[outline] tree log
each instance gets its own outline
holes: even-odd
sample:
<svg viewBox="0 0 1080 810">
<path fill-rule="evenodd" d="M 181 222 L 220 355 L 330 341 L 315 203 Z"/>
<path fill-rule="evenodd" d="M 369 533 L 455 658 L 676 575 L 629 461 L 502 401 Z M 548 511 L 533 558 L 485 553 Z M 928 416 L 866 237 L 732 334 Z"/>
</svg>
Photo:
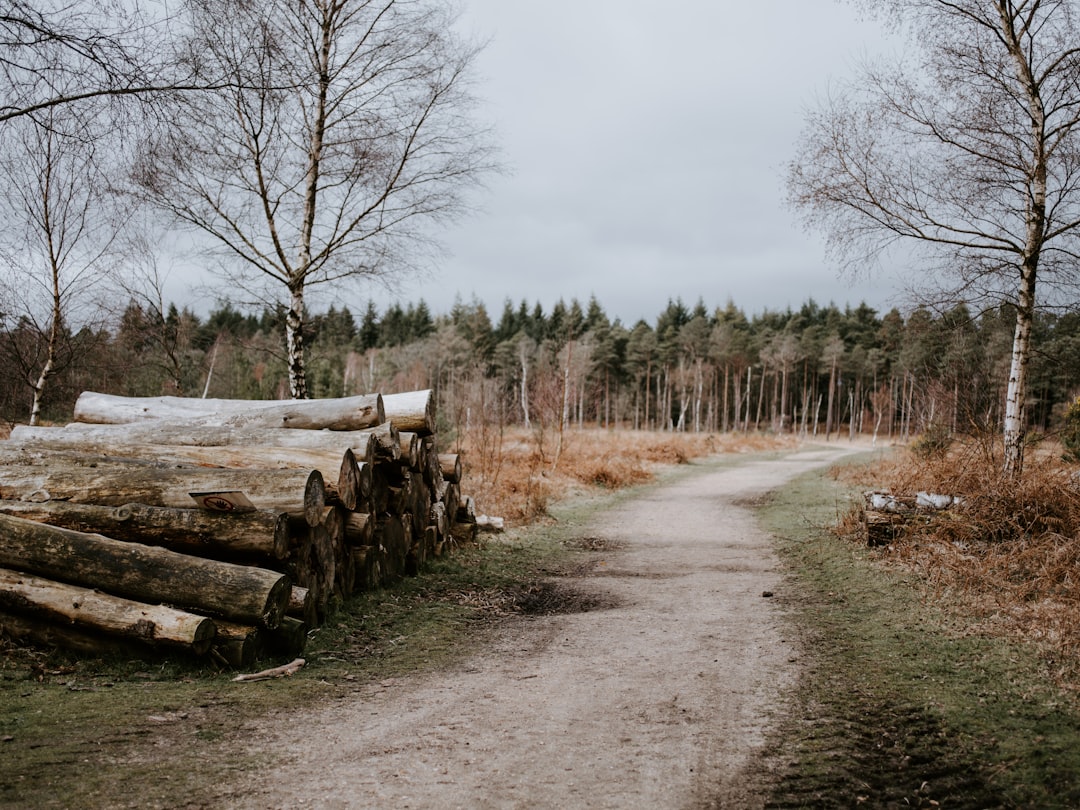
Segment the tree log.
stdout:
<svg viewBox="0 0 1080 810">
<path fill-rule="evenodd" d="M 439 466 L 443 479 L 451 483 L 460 483 L 462 478 L 462 466 L 461 459 L 459 454 L 438 454 Z"/>
<path fill-rule="evenodd" d="M 177 397 L 123 397 L 83 391 L 75 404 L 75 421 L 99 424 L 117 424 L 158 419 L 181 420 L 211 426 L 352 430 L 374 427 L 386 421 L 383 398 L 378 394 L 333 399 L 276 401 L 268 400 L 201 399 Z"/>
<path fill-rule="evenodd" d="M 132 453 L 142 453 L 144 448 L 160 448 L 164 446 L 220 448 L 227 447 L 241 448 L 227 452 L 218 458 L 233 458 L 233 453 L 243 456 L 255 448 L 272 448 L 278 452 L 293 450 L 325 451 L 336 455 L 350 448 L 359 462 L 373 462 L 376 444 L 388 445 L 392 436 L 396 439 L 397 433 L 389 423 L 365 430 L 349 431 L 262 429 L 258 428 L 200 427 L 187 422 L 155 421 L 120 425 L 106 425 L 75 423 L 62 427 L 33 427 L 21 425 L 13 427 L 9 441 L 11 445 L 34 449 L 72 449 L 109 455 L 129 454 L 123 447 L 133 445 Z"/>
<path fill-rule="evenodd" d="M 416 468 L 419 458 L 420 437 L 414 432 L 399 432 L 400 448 L 400 460 L 403 466 L 412 469 Z"/>
<path fill-rule="evenodd" d="M 57 582 L 0 568 L 0 609 L 34 617 L 58 624 L 70 624 L 79 628 L 152 645 L 182 648 L 201 656 L 208 650 L 215 635 L 215 623 L 208 618 L 165 606 L 147 604 L 106 594 L 87 588 Z"/>
<path fill-rule="evenodd" d="M 19 643 L 66 650 L 87 657 L 120 656 L 127 658 L 144 656 L 148 649 L 146 645 L 123 637 L 105 635 L 85 630 L 70 624 L 58 624 L 30 616 L 0 611 L 0 637 L 6 637 Z"/>
<path fill-rule="evenodd" d="M 260 629 L 255 627 L 228 622 L 217 621 L 217 635 L 212 646 L 212 653 L 234 669 L 246 668 L 252 666 L 257 660 L 261 646 Z"/>
<path fill-rule="evenodd" d="M 319 521 L 328 498 L 328 491 L 321 473 L 304 469 L 291 470 L 238 470 L 160 469 L 132 463 L 88 468 L 57 469 L 49 467 L 8 465 L 0 468 L 0 498 L 36 502 L 55 500 L 116 506 L 134 503 L 177 508 L 189 508 L 196 505 L 191 493 L 241 491 L 256 508 L 304 516 L 312 525 Z"/>
<path fill-rule="evenodd" d="M 288 522 L 286 513 L 266 511 L 225 514 L 195 508 L 181 509 L 132 503 L 117 507 L 70 503 L 66 501 L 51 501 L 40 503 L 0 500 L 0 513 L 87 533 L 98 533 L 120 540 L 162 546 L 183 553 L 212 557 L 237 557 L 262 556 L 282 561 L 288 554 Z"/>
<path fill-rule="evenodd" d="M 163 602 L 240 623 L 275 627 L 283 616 L 289 600 L 290 584 L 286 576 L 258 568 L 202 559 L 159 548 L 116 540 L 99 535 L 77 532 L 0 514 L 0 566 L 93 588 L 140 601 Z"/>
<path fill-rule="evenodd" d="M 375 525 L 375 521 L 370 513 L 362 512 L 349 512 L 345 517 L 345 539 L 347 544 L 353 546 L 366 546 L 371 544 Z"/>
<path fill-rule="evenodd" d="M 432 435 L 436 429 L 435 400 L 432 390 L 428 389 L 382 396 L 386 419 L 395 425 L 399 431 L 415 432 L 421 436 Z"/>
<path fill-rule="evenodd" d="M 293 659 L 299 656 L 304 652 L 308 638 L 307 633 L 309 628 L 303 621 L 286 616 L 278 627 L 272 631 L 265 631 L 261 633 L 261 651 L 269 656 Z"/>
</svg>

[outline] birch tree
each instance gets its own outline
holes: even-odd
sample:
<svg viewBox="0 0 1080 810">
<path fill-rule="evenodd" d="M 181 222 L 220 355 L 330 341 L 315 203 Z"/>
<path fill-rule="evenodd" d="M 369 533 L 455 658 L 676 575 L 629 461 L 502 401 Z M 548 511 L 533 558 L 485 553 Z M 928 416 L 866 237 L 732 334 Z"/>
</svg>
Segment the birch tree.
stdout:
<svg viewBox="0 0 1080 810">
<path fill-rule="evenodd" d="M 21 326 L 8 335 L 8 373 L 17 373 L 31 390 L 29 425 L 38 424 L 46 391 L 56 372 L 78 357 L 77 327 L 86 325 L 97 284 L 105 275 L 122 225 L 111 211 L 103 160 L 97 153 L 103 142 L 89 133 L 90 117 L 79 115 L 77 127 L 70 126 L 70 108 L 54 107 L 7 124 L 3 152 L 0 156 L 0 213 L 6 226 L 0 238 L 0 252 L 6 271 L 2 280 Z M 74 127 L 81 137 L 65 134 Z"/>
<path fill-rule="evenodd" d="M 1025 410 L 1035 308 L 1076 279 L 1080 231 L 1080 14 L 1076 0 L 870 0 L 867 5 L 890 14 L 909 32 L 914 55 L 896 65 L 867 65 L 854 82 L 840 89 L 810 114 L 788 177 L 790 198 L 811 226 L 823 229 L 834 252 L 854 266 L 899 242 L 912 245 L 944 300 L 1009 304 L 1016 315 L 1003 425 L 1005 474 L 1016 478 L 1022 474 L 1027 424 Z"/>
<path fill-rule="evenodd" d="M 138 183 L 155 203 L 201 235 L 220 260 L 224 279 L 247 290 L 271 295 L 286 306 L 285 333 L 291 396 L 307 397 L 304 362 L 305 296 L 314 285 L 333 285 L 414 267 L 431 239 L 432 228 L 462 211 L 464 191 L 491 166 L 491 153 L 484 131 L 474 122 L 468 83 L 477 49 L 454 35 L 453 16 L 445 4 L 429 0 L 190 0 L 187 5 L 192 33 L 187 59 L 206 73 L 232 77 L 228 88 L 214 93 L 180 97 L 173 125 L 150 142 L 137 175 Z"/>
</svg>

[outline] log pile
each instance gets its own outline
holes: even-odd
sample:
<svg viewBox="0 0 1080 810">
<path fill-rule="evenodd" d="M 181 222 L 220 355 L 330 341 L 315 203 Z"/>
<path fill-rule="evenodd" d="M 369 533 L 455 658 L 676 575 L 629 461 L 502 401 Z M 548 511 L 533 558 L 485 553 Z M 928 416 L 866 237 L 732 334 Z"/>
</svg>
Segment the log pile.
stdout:
<svg viewBox="0 0 1080 810">
<path fill-rule="evenodd" d="M 264 654 L 290 659 L 300 654 L 308 631 L 352 595 L 419 571 L 429 559 L 476 535 L 476 514 L 472 499 L 461 495 L 462 464 L 458 455 L 439 453 L 431 391 L 323 400 L 276 402 L 116 397 L 88 392 L 79 397 L 73 424 L 54 428 L 17 426 L 0 450 L 0 630 L 14 637 L 87 651 L 135 644 L 208 654 L 235 667 L 245 667 Z"/>
<path fill-rule="evenodd" d="M 888 492 L 870 491 L 864 493 L 863 530 L 869 547 L 888 546 L 903 535 L 907 524 L 920 516 L 962 505 L 961 499 L 955 496 L 920 491 L 913 495 L 892 494 Z"/>
</svg>

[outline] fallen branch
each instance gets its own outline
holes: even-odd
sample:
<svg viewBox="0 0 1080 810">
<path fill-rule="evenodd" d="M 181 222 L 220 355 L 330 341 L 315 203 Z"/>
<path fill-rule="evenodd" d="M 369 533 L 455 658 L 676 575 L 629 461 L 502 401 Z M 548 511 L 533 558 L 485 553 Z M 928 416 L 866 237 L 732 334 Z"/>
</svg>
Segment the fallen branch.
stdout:
<svg viewBox="0 0 1080 810">
<path fill-rule="evenodd" d="M 301 658 L 297 658 L 288 664 L 256 673 L 238 675 L 231 680 L 234 682 L 249 682 L 286 677 L 290 677 L 302 668 L 306 663 L 305 659 Z"/>
</svg>

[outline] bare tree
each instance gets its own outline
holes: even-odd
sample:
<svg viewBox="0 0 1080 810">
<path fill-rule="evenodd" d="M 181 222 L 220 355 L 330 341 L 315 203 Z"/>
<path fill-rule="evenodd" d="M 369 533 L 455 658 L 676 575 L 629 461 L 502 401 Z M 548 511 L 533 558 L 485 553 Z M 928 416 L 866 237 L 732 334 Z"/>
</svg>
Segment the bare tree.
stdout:
<svg viewBox="0 0 1080 810">
<path fill-rule="evenodd" d="M 1075 0 L 871 0 L 866 4 L 891 14 L 910 31 L 915 54 L 912 63 L 865 67 L 857 81 L 839 91 L 811 113 L 788 176 L 790 198 L 811 226 L 823 228 L 835 253 L 853 263 L 874 257 L 897 242 L 911 243 L 925 260 L 940 295 L 973 302 L 1009 302 L 1015 309 L 1016 319 L 1004 423 L 1005 474 L 1019 477 L 1023 467 L 1027 371 L 1032 351 L 1031 333 L 1037 303 L 1075 281 L 1080 219 L 1080 38 Z"/>
<path fill-rule="evenodd" d="M 60 120 L 70 110 L 57 107 L 44 110 L 39 119 L 28 116 L 10 124 L 6 132 L 5 149 L 0 159 L 0 213 L 8 226 L 0 243 L 0 253 L 8 270 L 3 279 L 20 326 L 9 334 L 9 358 L 33 392 L 29 423 L 37 424 L 47 384 L 62 365 L 78 357 L 76 326 L 85 325 L 97 281 L 104 274 L 120 225 L 109 213 L 107 186 L 93 140 L 65 134 L 67 121 Z M 82 117 L 78 130 L 85 136 L 87 119 Z"/>
<path fill-rule="evenodd" d="M 465 188 L 491 166 L 491 152 L 484 134 L 470 118 L 472 102 L 466 81 L 477 50 L 455 37 L 447 5 L 429 0 L 270 0 L 261 4 L 230 0 L 190 0 L 192 60 L 210 64 L 210 72 L 231 76 L 231 88 L 208 96 L 181 99 L 175 126 L 150 145 L 137 177 L 142 188 L 160 206 L 202 235 L 222 260 L 228 279 L 248 290 L 284 300 L 291 395 L 307 397 L 304 361 L 304 296 L 310 287 L 375 276 L 405 267 L 418 256 L 417 246 L 430 245 L 431 225 L 460 212 Z"/>
<path fill-rule="evenodd" d="M 190 53 L 178 59 L 173 45 L 181 30 L 167 3 L 137 0 L 0 0 L 0 124 L 27 116 L 38 116 L 53 108 L 79 105 L 99 110 L 110 107 L 118 114 L 131 107 L 130 100 L 142 107 L 179 93 L 199 93 L 226 87 L 232 79 L 219 73 L 211 74 L 205 61 Z"/>
</svg>

